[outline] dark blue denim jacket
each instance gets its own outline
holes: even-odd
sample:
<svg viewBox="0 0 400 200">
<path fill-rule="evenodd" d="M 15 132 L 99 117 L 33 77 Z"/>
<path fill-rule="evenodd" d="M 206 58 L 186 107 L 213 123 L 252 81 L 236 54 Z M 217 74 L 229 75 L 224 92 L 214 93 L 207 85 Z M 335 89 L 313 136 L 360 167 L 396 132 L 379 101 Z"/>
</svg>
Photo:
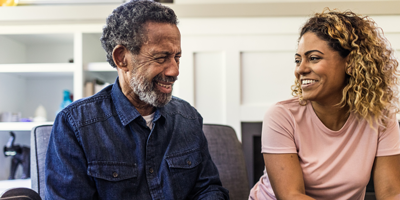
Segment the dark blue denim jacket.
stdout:
<svg viewBox="0 0 400 200">
<path fill-rule="evenodd" d="M 133 199 L 144 200 L 151 199 L 155 200 L 204 199 L 229 199 L 227 190 L 222 187 L 216 167 L 210 157 L 206 139 L 202 130 L 202 118 L 196 110 L 188 103 L 178 98 L 174 97 L 165 107 L 156 109 L 152 131 L 147 127 L 144 119 L 121 91 L 117 79 L 115 83 L 105 88 L 94 96 L 76 101 L 58 114 L 55 120 L 49 143 L 46 159 L 45 179 L 46 185 L 46 199 L 105 199 L 114 200 Z"/>
</svg>

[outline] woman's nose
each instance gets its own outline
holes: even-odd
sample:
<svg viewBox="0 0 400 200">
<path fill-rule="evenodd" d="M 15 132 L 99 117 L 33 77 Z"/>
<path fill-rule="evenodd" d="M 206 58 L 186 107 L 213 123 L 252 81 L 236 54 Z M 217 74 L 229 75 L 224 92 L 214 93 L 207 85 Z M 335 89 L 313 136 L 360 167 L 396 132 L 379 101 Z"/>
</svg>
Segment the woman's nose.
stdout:
<svg viewBox="0 0 400 200">
<path fill-rule="evenodd" d="M 300 62 L 296 68 L 296 73 L 300 75 L 306 74 L 310 72 L 311 70 L 307 62 Z"/>
</svg>

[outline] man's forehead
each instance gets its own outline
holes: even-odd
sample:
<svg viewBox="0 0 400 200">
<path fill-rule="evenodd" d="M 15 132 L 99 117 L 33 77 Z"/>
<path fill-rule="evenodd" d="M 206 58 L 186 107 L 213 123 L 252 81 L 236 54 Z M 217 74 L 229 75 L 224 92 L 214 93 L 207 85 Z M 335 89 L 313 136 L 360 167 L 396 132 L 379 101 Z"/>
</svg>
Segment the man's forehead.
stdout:
<svg viewBox="0 0 400 200">
<path fill-rule="evenodd" d="M 181 54 L 181 49 L 179 48 L 164 48 L 160 47 L 162 48 L 151 48 L 149 49 L 149 53 L 153 54 L 154 55 L 164 55 L 177 54 Z"/>
<path fill-rule="evenodd" d="M 143 27 L 148 32 L 163 32 L 167 30 L 175 31 L 176 32 L 180 34 L 179 27 L 178 29 L 177 25 L 168 23 L 158 22 L 148 21 L 150 22 L 146 22 Z"/>
</svg>

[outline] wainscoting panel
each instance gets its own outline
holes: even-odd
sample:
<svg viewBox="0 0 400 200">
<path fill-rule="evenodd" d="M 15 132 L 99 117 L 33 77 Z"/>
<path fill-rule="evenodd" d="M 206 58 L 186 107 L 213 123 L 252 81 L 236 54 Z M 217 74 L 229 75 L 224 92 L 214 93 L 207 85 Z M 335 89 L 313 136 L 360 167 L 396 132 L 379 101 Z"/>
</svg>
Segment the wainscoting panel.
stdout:
<svg viewBox="0 0 400 200">
<path fill-rule="evenodd" d="M 241 105 L 263 105 L 267 103 L 269 104 L 286 99 L 291 97 L 291 91 L 290 89 L 294 82 L 294 68 L 295 70 L 294 55 L 295 52 L 291 51 L 285 51 L 281 52 L 243 52 L 241 55 L 242 62 L 241 69 L 241 83 L 242 87 L 241 98 Z"/>
<path fill-rule="evenodd" d="M 225 115 L 224 102 L 225 95 L 224 94 L 225 77 L 224 70 L 224 54 L 221 52 L 197 52 L 193 54 L 194 62 L 194 105 L 201 114 L 203 118 L 204 123 L 214 123 L 223 124 Z"/>
</svg>

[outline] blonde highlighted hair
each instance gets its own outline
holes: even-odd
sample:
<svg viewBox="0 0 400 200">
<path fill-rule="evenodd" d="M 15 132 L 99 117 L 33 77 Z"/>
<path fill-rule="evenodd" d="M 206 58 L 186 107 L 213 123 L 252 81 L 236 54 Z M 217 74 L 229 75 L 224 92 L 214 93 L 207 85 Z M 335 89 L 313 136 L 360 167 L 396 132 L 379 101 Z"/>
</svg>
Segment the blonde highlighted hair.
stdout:
<svg viewBox="0 0 400 200">
<path fill-rule="evenodd" d="M 343 108 L 347 106 L 350 112 L 354 113 L 360 117 L 366 119 L 371 126 L 375 122 L 381 127 L 385 129 L 388 115 L 399 112 L 399 98 L 398 96 L 399 72 L 397 68 L 399 64 L 394 55 L 394 51 L 391 47 L 389 42 L 384 36 L 382 29 L 378 27 L 372 19 L 366 16 L 360 16 L 350 11 L 342 12 L 326 9 L 322 13 L 318 13 L 311 17 L 301 29 L 300 38 L 307 32 L 311 32 L 317 35 L 321 39 L 327 42 L 329 46 L 340 54 L 343 58 L 348 57 L 348 61 L 346 71 L 346 79 L 347 83 L 343 91 L 343 96 L 338 105 Z M 303 102 L 301 86 L 300 82 L 296 78 L 295 83 L 292 87 L 292 95 L 299 98 L 300 102 Z"/>
</svg>

